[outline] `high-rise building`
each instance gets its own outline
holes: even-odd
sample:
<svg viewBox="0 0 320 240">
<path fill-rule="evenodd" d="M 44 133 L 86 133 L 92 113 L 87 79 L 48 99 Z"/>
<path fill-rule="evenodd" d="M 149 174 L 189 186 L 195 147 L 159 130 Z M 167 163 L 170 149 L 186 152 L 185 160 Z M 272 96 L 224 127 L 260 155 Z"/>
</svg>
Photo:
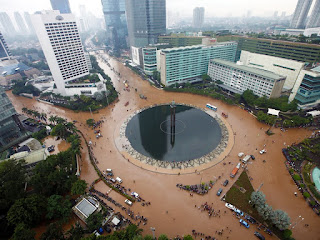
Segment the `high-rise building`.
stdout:
<svg viewBox="0 0 320 240">
<path fill-rule="evenodd" d="M 316 0 L 315 4 L 312 11 L 310 18 L 307 24 L 307 28 L 309 28 L 320 27 L 320 0 Z"/>
<path fill-rule="evenodd" d="M 202 7 L 196 7 L 195 9 L 194 7 L 193 14 L 193 27 L 196 28 L 202 28 L 204 21 L 204 17 L 205 9 Z"/>
<path fill-rule="evenodd" d="M 24 34 L 24 35 L 28 33 L 28 31 L 24 21 L 20 13 L 18 12 L 14 12 L 15 21 L 16 21 L 18 27 L 18 31 L 20 34 Z"/>
<path fill-rule="evenodd" d="M 103 11 L 104 15 L 107 33 L 107 44 L 112 47 L 114 51 L 119 52 L 119 50 L 127 47 L 127 37 L 128 33 L 126 17 L 125 10 L 125 0 L 102 0 Z"/>
<path fill-rule="evenodd" d="M 69 5 L 69 0 L 50 0 L 51 4 L 53 10 L 59 10 L 61 14 L 62 13 L 71 13 L 70 4 Z"/>
<path fill-rule="evenodd" d="M 8 36 L 10 36 L 15 35 L 16 31 L 12 22 L 10 18 L 6 12 L 0 12 L 0 22 L 3 28 L 2 31 Z"/>
<path fill-rule="evenodd" d="M 31 16 L 32 22 L 46 58 L 58 91 L 62 95 L 66 95 L 65 85 L 70 81 L 80 78 L 89 74 L 89 72 L 82 45 L 79 32 L 76 23 L 75 18 L 73 14 L 62 14 L 58 11 L 43 11 L 39 13 Z"/>
<path fill-rule="evenodd" d="M 24 17 L 29 30 L 29 33 L 33 35 L 35 33 L 34 30 L 31 20 L 30 14 L 28 12 L 24 12 Z"/>
<path fill-rule="evenodd" d="M 234 62 L 237 48 L 237 42 L 223 42 L 221 43 L 217 43 L 213 45 L 208 46 L 204 45 L 199 45 L 183 47 L 162 49 L 160 52 L 160 60 L 161 82 L 166 86 L 180 83 L 201 81 L 201 75 L 206 74 L 208 70 L 208 67 L 210 59 L 221 59 Z"/>
<path fill-rule="evenodd" d="M 130 46 L 139 47 L 143 47 L 147 45 L 157 43 L 158 36 L 166 33 L 166 0 L 126 0 L 126 12 L 128 27 L 128 31 Z"/>
<path fill-rule="evenodd" d="M 278 11 L 275 11 L 273 15 L 273 18 L 278 18 Z"/>
<path fill-rule="evenodd" d="M 0 62 L 4 60 L 9 60 L 11 57 L 11 53 L 5 41 L 1 32 L 0 33 Z"/>
<path fill-rule="evenodd" d="M 2 87 L 0 87 L 0 149 L 3 150 L 3 148 L 11 143 L 16 139 L 21 136 L 21 134 L 15 109 Z"/>
<path fill-rule="evenodd" d="M 304 29 L 306 26 L 307 17 L 313 0 L 298 0 L 298 2 L 294 13 L 291 22 L 290 27 L 296 29 Z"/>
</svg>

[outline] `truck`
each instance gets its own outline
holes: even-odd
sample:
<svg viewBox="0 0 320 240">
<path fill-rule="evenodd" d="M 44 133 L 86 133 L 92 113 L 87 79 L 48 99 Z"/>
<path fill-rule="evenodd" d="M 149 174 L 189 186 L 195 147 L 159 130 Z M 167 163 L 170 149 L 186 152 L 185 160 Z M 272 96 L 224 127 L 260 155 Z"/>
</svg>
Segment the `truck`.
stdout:
<svg viewBox="0 0 320 240">
<path fill-rule="evenodd" d="M 247 155 L 243 158 L 242 162 L 245 164 L 246 164 L 249 159 L 250 161 L 251 155 Z"/>
<path fill-rule="evenodd" d="M 239 162 L 237 165 L 232 171 L 230 175 L 231 178 L 235 177 L 235 176 L 239 170 L 241 165 Z"/>
</svg>

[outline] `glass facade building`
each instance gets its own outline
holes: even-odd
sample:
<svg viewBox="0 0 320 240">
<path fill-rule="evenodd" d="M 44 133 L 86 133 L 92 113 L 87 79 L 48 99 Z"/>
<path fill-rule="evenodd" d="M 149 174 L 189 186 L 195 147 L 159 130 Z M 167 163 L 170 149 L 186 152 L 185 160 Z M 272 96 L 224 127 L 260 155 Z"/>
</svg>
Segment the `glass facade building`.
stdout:
<svg viewBox="0 0 320 240">
<path fill-rule="evenodd" d="M 224 43 L 219 43 L 209 46 L 202 45 L 174 48 L 164 49 L 160 51 L 160 56 L 161 81 L 165 86 L 170 85 L 178 83 L 188 82 L 192 82 L 201 81 L 201 75 L 207 74 L 208 70 L 209 61 L 212 59 L 221 59 L 234 62 L 237 48 L 237 42 L 226 42 Z"/>
<path fill-rule="evenodd" d="M 103 11 L 104 15 L 106 28 L 107 32 L 107 45 L 112 46 L 113 50 L 117 52 L 121 49 L 127 48 L 127 36 L 128 34 L 125 7 L 125 0 L 102 0 Z"/>
<path fill-rule="evenodd" d="M 166 0 L 126 0 L 126 10 L 128 27 L 128 31 L 130 46 L 138 47 L 142 47 L 146 46 L 150 44 L 156 44 L 158 41 L 158 36 L 166 33 Z"/>
<path fill-rule="evenodd" d="M 70 4 L 69 5 L 69 0 L 50 0 L 51 4 L 53 10 L 59 10 L 61 14 L 62 13 L 71 13 Z"/>
<path fill-rule="evenodd" d="M 14 118 L 16 116 L 16 112 L 11 102 L 3 89 L 0 86 L 0 148 L 7 145 L 12 141 L 21 136 L 20 129 L 17 124 Z"/>
<path fill-rule="evenodd" d="M 320 73 L 315 73 L 317 74 L 305 74 L 302 81 L 295 98 L 299 103 L 300 105 L 311 104 L 317 102 L 320 98 Z"/>
</svg>

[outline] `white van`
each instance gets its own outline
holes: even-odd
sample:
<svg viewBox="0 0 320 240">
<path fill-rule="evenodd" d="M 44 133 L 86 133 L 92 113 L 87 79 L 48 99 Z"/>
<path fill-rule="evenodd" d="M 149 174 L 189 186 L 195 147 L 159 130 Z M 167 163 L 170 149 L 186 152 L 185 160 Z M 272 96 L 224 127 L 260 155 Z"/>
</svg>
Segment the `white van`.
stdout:
<svg viewBox="0 0 320 240">
<path fill-rule="evenodd" d="M 107 172 L 112 172 L 112 169 L 106 169 Z"/>
<path fill-rule="evenodd" d="M 117 182 L 122 183 L 122 179 L 118 177 L 116 177 L 116 181 L 119 181 Z"/>
<path fill-rule="evenodd" d="M 132 202 L 129 200 L 127 198 L 124 202 L 130 206 L 132 206 Z"/>
</svg>

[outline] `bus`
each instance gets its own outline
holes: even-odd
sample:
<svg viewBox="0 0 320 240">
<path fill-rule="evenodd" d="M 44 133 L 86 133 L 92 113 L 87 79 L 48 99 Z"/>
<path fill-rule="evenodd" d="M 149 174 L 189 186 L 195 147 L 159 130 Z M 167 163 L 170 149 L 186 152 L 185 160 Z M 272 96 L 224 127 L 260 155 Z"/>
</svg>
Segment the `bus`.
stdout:
<svg viewBox="0 0 320 240">
<path fill-rule="evenodd" d="M 207 105 L 206 103 L 206 107 L 214 111 L 217 111 L 217 107 L 214 106 L 208 103 Z"/>
</svg>

